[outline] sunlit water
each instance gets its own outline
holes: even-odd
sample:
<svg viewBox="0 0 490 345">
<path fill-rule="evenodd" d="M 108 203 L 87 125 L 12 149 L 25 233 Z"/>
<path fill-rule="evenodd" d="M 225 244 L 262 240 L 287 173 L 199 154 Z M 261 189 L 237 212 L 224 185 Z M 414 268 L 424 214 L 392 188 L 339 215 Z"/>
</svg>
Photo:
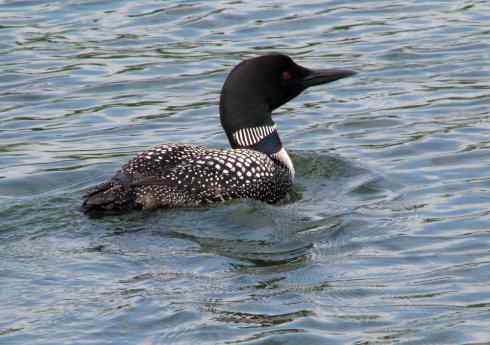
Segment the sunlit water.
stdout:
<svg viewBox="0 0 490 345">
<path fill-rule="evenodd" d="M 0 1 L 0 344 L 477 344 L 490 340 L 490 3 L 486 1 L 127 1 L 31 1 Z M 357 76 L 310 90 L 279 110 L 275 118 L 284 144 L 291 153 L 297 172 L 293 201 L 274 207 L 250 200 L 203 209 L 139 212 L 117 217 L 89 219 L 78 210 L 84 189 L 106 179 L 135 153 L 160 142 L 192 142 L 223 148 L 229 145 L 219 125 L 217 105 L 220 87 L 228 71 L 241 59 L 272 51 L 287 53 L 304 66 L 355 68 Z"/>
</svg>

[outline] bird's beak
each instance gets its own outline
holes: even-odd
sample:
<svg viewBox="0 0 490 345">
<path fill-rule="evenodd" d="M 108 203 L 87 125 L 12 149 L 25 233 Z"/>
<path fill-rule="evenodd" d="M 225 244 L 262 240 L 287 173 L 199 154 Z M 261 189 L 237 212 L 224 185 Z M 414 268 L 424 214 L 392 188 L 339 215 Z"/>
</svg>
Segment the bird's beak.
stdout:
<svg viewBox="0 0 490 345">
<path fill-rule="evenodd" d="M 345 69 L 320 69 L 316 70 L 308 69 L 309 73 L 302 79 L 302 83 L 305 88 L 309 87 L 323 84 L 335 81 L 339 79 L 355 75 L 357 73 L 351 70 Z"/>
</svg>

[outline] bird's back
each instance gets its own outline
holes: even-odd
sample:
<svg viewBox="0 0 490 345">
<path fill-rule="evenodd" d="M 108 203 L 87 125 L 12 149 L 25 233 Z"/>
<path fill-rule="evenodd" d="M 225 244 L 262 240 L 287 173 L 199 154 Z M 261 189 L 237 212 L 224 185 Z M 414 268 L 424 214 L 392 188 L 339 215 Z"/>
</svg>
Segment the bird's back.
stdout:
<svg viewBox="0 0 490 345">
<path fill-rule="evenodd" d="M 233 149 L 227 150 L 211 149 L 196 145 L 186 144 L 163 144 L 140 154 L 126 164 L 115 174 L 111 180 L 96 187 L 87 194 L 83 206 L 84 212 L 99 211 L 122 211 L 134 208 L 150 209 L 159 208 L 193 207 L 240 198 L 249 198 L 274 203 L 285 196 L 292 183 L 288 169 L 263 153 L 247 149 Z"/>
</svg>

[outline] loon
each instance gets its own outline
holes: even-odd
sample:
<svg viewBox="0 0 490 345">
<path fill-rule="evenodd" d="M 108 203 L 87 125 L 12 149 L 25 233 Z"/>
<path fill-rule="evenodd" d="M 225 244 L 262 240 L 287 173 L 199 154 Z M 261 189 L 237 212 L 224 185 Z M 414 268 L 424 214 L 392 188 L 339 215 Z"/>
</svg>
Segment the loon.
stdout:
<svg viewBox="0 0 490 345">
<path fill-rule="evenodd" d="M 109 181 L 96 186 L 85 194 L 82 209 L 84 213 L 101 212 L 122 212 L 132 209 L 152 209 L 202 206 L 234 199 L 247 198 L 273 204 L 284 198 L 292 185 L 295 173 L 293 164 L 279 137 L 276 126 L 271 117 L 272 111 L 289 101 L 310 87 L 331 82 L 352 75 L 356 72 L 346 69 L 330 69 L 314 70 L 297 65 L 288 55 L 273 53 L 244 60 L 232 69 L 222 87 L 219 107 L 221 123 L 232 149 L 215 149 L 193 144 L 162 144 L 141 153 L 124 165 Z"/>
</svg>

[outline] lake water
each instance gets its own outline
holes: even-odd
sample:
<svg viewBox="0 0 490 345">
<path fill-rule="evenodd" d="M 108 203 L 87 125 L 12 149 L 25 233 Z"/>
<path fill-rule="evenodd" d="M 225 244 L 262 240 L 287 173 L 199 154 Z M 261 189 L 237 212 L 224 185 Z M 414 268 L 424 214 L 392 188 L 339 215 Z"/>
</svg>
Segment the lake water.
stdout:
<svg viewBox="0 0 490 345">
<path fill-rule="evenodd" d="M 211 1 L 7 1 L 0 1 L 0 344 L 8 344 L 446 344 L 482 344 L 490 340 L 490 1 Z M 229 145 L 218 121 L 219 90 L 229 70 L 242 59 L 273 51 L 289 54 L 301 65 L 319 68 L 338 67 L 356 69 L 358 76 L 311 89 L 279 110 L 274 118 L 297 171 L 293 202 L 272 206 L 249 200 L 208 208 L 134 213 L 91 220 L 80 212 L 82 191 L 110 177 L 117 168 L 136 153 L 162 142 L 192 142 L 225 149 Z"/>
</svg>

